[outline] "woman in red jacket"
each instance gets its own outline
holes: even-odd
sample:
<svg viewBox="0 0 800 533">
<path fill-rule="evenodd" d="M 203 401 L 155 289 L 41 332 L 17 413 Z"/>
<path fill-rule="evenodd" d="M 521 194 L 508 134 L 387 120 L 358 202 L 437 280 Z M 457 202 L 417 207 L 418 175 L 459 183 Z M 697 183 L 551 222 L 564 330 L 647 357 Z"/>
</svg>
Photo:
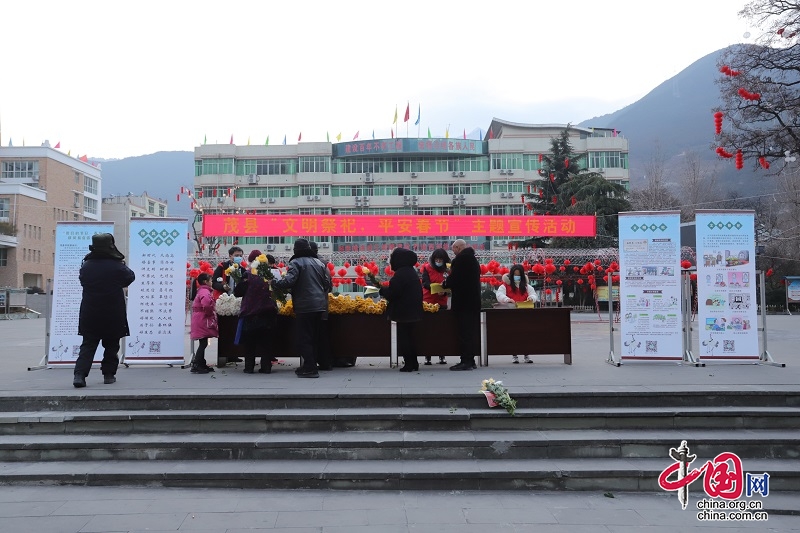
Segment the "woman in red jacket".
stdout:
<svg viewBox="0 0 800 533">
<path fill-rule="evenodd" d="M 499 303 L 504 304 L 514 304 L 527 301 L 536 302 L 537 298 L 534 288 L 529 284 L 522 265 L 516 264 L 511 267 L 508 274 L 503 275 L 503 284 L 499 286 L 496 292 L 496 298 Z M 512 363 L 519 364 L 518 355 L 513 355 Z M 524 355 L 524 359 L 525 363 L 533 363 L 528 355 Z"/>
<path fill-rule="evenodd" d="M 448 275 L 447 265 L 450 261 L 448 253 L 444 249 L 440 248 L 433 251 L 427 264 L 423 265 L 421 269 L 422 273 L 423 301 L 432 304 L 439 304 L 440 309 L 447 309 L 447 294 L 442 292 L 437 294 L 431 294 L 431 283 L 441 284 Z M 424 365 L 431 365 L 431 356 L 426 356 Z M 439 364 L 446 364 L 446 358 L 443 356 L 439 356 Z"/>
</svg>

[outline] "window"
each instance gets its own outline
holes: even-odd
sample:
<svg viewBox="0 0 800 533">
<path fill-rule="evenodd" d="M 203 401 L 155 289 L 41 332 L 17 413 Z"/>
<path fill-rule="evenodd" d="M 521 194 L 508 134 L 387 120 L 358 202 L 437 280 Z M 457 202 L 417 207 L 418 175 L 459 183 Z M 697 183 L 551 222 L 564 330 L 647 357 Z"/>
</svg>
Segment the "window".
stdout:
<svg viewBox="0 0 800 533">
<path fill-rule="evenodd" d="M 496 153 L 491 155 L 491 169 L 516 169 L 523 170 L 523 153 Z"/>
<path fill-rule="evenodd" d="M 84 180 L 84 192 L 95 195 L 99 194 L 98 193 L 98 180 L 91 178 L 87 176 Z"/>
<path fill-rule="evenodd" d="M 73 203 L 73 208 L 77 209 L 81 206 L 80 199 L 80 193 L 74 192 Z"/>
<path fill-rule="evenodd" d="M 622 152 L 617 152 L 603 151 L 601 152 L 589 152 L 589 168 L 619 168 L 628 169 L 628 153 Z"/>
<path fill-rule="evenodd" d="M 314 172 L 318 173 L 330 171 L 330 158 L 318 156 L 314 156 L 310 157 L 299 157 L 299 164 L 300 172 Z"/>
<path fill-rule="evenodd" d="M 300 196 L 315 195 L 330 195 L 330 185 L 301 185 L 299 188 Z"/>
<path fill-rule="evenodd" d="M 159 204 L 158 208 L 159 212 L 159 217 L 165 217 L 165 207 L 166 206 Z"/>
<path fill-rule="evenodd" d="M 74 179 L 76 184 L 79 184 L 80 182 L 80 176 L 81 176 L 80 172 L 75 171 L 74 174 Z"/>
<path fill-rule="evenodd" d="M 6 248 L 0 248 L 0 267 L 4 267 L 7 266 L 8 262 L 8 249 Z"/>
<path fill-rule="evenodd" d="M 84 211 L 93 214 L 97 214 L 98 208 L 98 201 L 94 199 L 88 197 L 84 197 Z"/>
<path fill-rule="evenodd" d="M 2 171 L 0 174 L 0 179 L 31 179 L 38 182 L 39 176 L 39 170 L 38 161 L 4 161 L 2 165 Z"/>
<path fill-rule="evenodd" d="M 298 159 L 254 159 L 250 160 L 236 160 L 236 174 L 241 176 L 250 174 L 263 175 L 277 175 L 296 174 L 298 167 Z"/>
<path fill-rule="evenodd" d="M 234 168 L 233 159 L 226 158 L 228 159 L 215 159 L 201 160 L 201 164 L 199 170 L 202 173 L 199 175 L 220 174 L 234 174 Z M 196 164 L 196 174 L 198 170 L 197 163 Z"/>
<path fill-rule="evenodd" d="M 148 201 L 148 213 L 150 214 L 154 214 L 155 212 L 155 202 L 151 201 Z"/>
</svg>

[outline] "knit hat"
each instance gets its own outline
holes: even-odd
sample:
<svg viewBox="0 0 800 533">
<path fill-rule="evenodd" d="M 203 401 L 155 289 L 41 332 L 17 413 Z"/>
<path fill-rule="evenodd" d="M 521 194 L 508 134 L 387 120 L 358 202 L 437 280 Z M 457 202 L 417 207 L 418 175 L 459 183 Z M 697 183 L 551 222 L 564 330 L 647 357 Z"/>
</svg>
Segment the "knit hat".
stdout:
<svg viewBox="0 0 800 533">
<path fill-rule="evenodd" d="M 298 254 L 299 252 L 306 251 L 312 251 L 308 240 L 304 238 L 300 238 L 295 241 L 294 246 L 294 254 Z"/>
<path fill-rule="evenodd" d="M 250 253 L 248 257 L 248 263 L 252 263 L 258 256 L 262 254 L 263 253 L 259 250 L 255 249 L 250 252 Z"/>
</svg>

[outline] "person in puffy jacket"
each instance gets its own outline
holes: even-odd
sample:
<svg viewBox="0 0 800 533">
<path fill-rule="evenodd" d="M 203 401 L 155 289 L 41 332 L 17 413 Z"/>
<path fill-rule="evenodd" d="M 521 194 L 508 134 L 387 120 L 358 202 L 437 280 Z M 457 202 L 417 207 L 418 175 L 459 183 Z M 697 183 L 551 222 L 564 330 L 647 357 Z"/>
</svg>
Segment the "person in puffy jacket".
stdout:
<svg viewBox="0 0 800 533">
<path fill-rule="evenodd" d="M 200 273 L 197 278 L 197 292 L 192 305 L 192 316 L 190 334 L 191 340 L 198 340 L 198 347 L 192 360 L 191 367 L 191 374 L 206 374 L 215 370 L 206 363 L 205 352 L 210 338 L 214 338 L 219 336 L 217 317 L 215 311 L 215 299 L 212 292 L 212 277 L 206 273 Z"/>
<path fill-rule="evenodd" d="M 389 319 L 397 323 L 397 338 L 398 356 L 403 357 L 404 365 L 399 372 L 410 372 L 419 370 L 419 364 L 417 359 L 415 330 L 417 322 L 422 319 L 423 307 L 422 289 L 415 265 L 418 261 L 416 253 L 404 248 L 394 248 L 390 256 L 390 267 L 395 272 L 388 285 L 380 288 L 379 294 L 388 301 L 386 312 Z"/>
<path fill-rule="evenodd" d="M 421 271 L 421 277 L 423 292 L 423 301 L 432 304 L 438 304 L 441 310 L 446 310 L 448 295 L 444 292 L 436 294 L 431 294 L 431 283 L 442 284 L 446 278 L 449 272 L 447 266 L 450 261 L 447 251 L 442 248 L 437 248 L 431 255 L 428 263 L 422 266 Z M 431 356 L 425 356 L 425 365 L 431 365 Z M 446 364 L 446 358 L 443 356 L 439 356 L 439 364 Z"/>
<path fill-rule="evenodd" d="M 521 302 L 529 301 L 535 303 L 538 299 L 534 288 L 528 282 L 523 267 L 519 264 L 515 264 L 511 268 L 508 274 L 504 274 L 502 278 L 503 284 L 499 286 L 496 292 L 496 298 L 499 303 L 504 304 L 515 304 Z M 523 356 L 525 363 L 534 363 L 527 354 Z M 518 355 L 512 355 L 512 363 L 519 364 Z"/>
<path fill-rule="evenodd" d="M 466 371 L 476 369 L 475 359 L 480 353 L 480 326 L 481 298 L 480 267 L 473 248 L 468 246 L 464 239 L 458 239 L 453 242 L 451 248 L 456 255 L 452 261 L 450 274 L 444 282 L 443 287 L 452 290 L 451 305 L 451 311 L 456 319 L 458 344 L 461 355 L 461 362 L 449 368 L 455 371 Z"/>
</svg>

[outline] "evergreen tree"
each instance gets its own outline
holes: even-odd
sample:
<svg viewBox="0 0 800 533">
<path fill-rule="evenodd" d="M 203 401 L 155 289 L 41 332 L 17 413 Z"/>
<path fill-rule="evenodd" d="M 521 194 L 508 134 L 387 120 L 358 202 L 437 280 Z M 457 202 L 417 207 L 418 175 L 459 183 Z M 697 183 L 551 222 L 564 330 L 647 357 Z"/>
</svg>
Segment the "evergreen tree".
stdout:
<svg viewBox="0 0 800 533">
<path fill-rule="evenodd" d="M 532 182 L 528 193 L 522 195 L 529 213 L 535 215 L 594 215 L 598 216 L 597 231 L 597 238 L 551 238 L 534 236 L 518 241 L 513 241 L 511 245 L 519 248 L 542 247 L 586 247 L 593 248 L 615 246 L 617 241 L 618 227 L 616 214 L 621 211 L 630 210 L 630 203 L 626 200 L 627 192 L 623 186 L 606 180 L 601 173 L 587 171 L 585 154 L 576 154 L 569 140 L 569 124 L 557 138 L 551 138 L 551 153 L 542 155 L 542 165 L 539 171 L 540 178 Z"/>
</svg>

